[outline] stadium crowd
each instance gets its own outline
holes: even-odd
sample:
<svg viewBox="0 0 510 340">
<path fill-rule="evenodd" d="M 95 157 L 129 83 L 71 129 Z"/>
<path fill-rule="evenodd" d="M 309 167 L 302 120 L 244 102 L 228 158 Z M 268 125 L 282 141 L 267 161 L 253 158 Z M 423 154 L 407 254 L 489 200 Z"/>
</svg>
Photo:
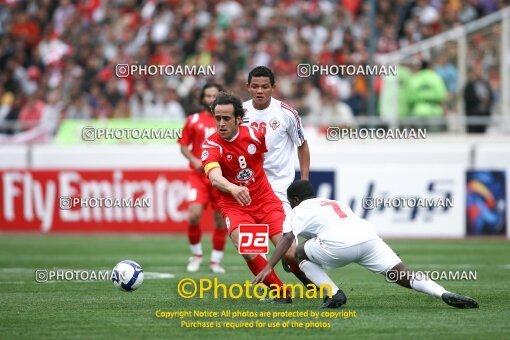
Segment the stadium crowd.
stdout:
<svg viewBox="0 0 510 340">
<path fill-rule="evenodd" d="M 122 79 L 115 75 L 115 64 L 166 65 L 215 65 L 214 80 L 245 99 L 249 96 L 244 89 L 247 72 L 256 65 L 270 66 L 278 77 L 277 96 L 296 108 L 303 117 L 325 122 L 337 119 L 352 123 L 355 117 L 365 115 L 368 91 L 367 76 L 327 76 L 304 78 L 296 78 L 296 65 L 303 63 L 364 65 L 368 60 L 369 22 L 369 2 L 360 0 L 320 1 L 268 0 L 246 1 L 223 0 L 209 1 L 161 0 L 89 0 L 83 1 L 61 0 L 7 0 L 0 6 L 0 134 L 12 134 L 44 124 L 53 134 L 63 118 L 78 119 L 124 117 L 184 120 L 185 116 L 200 109 L 197 99 L 198 92 L 207 79 L 203 77 L 131 76 Z M 377 2 L 377 53 L 388 53 L 489 14 L 508 5 L 510 1 L 484 0 L 381 0 Z M 456 66 L 450 57 L 433 62 L 434 72 L 440 75 L 450 96 L 462 92 L 465 84 L 458 84 Z M 494 63 L 483 63 L 484 57 L 482 53 L 470 63 L 485 68 L 480 72 L 495 78 L 487 80 L 491 91 L 497 92 L 498 81 Z M 381 81 L 376 78 L 376 91 L 380 91 Z"/>
</svg>

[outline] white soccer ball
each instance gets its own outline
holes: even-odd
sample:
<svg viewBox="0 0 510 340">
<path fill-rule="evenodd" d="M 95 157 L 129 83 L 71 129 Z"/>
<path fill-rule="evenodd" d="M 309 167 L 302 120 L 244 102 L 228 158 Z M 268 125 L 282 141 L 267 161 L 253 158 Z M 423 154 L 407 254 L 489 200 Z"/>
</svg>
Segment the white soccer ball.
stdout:
<svg viewBox="0 0 510 340">
<path fill-rule="evenodd" d="M 125 260 L 118 263 L 114 268 L 112 274 L 111 279 L 114 285 L 118 288 L 124 291 L 133 291 L 137 289 L 142 285 L 144 278 L 143 270 L 139 264 L 133 261 L 129 260 Z"/>
</svg>

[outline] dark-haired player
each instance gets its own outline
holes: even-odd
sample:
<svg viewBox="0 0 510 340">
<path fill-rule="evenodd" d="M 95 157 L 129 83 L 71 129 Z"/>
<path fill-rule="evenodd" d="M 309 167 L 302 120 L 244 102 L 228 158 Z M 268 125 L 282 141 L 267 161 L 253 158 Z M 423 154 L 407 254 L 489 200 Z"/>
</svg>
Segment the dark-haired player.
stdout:
<svg viewBox="0 0 510 340">
<path fill-rule="evenodd" d="M 415 274 L 403 264 L 401 260 L 395 253 L 377 234 L 373 225 L 366 220 L 359 217 L 346 205 L 338 201 L 316 198 L 313 188 L 308 181 L 296 181 L 290 185 L 287 191 L 289 201 L 293 209 L 293 213 L 288 215 L 285 221 L 283 229 L 284 235 L 275 250 L 265 269 L 259 273 L 253 282 L 261 282 L 288 250 L 297 234 L 302 236 L 308 240 L 297 247 L 295 254 L 297 261 L 310 261 L 316 264 L 330 268 L 342 267 L 353 262 L 357 263 L 373 272 L 386 275 L 388 281 L 394 282 L 404 287 L 409 288 L 440 298 L 448 305 L 459 308 L 478 308 L 478 303 L 469 297 L 446 291 L 442 286 L 422 275 Z M 347 302 L 344 294 L 340 291 L 330 299 L 338 300 L 335 307 L 339 307 Z"/>
<path fill-rule="evenodd" d="M 213 273 L 224 273 L 225 271 L 220 264 L 222 259 L 226 240 L 226 231 L 222 216 L 217 205 L 218 195 L 217 189 L 213 187 L 204 172 L 200 158 L 201 152 L 201 147 L 206 138 L 213 134 L 216 130 L 215 120 L 210 108 L 219 92 L 222 91 L 222 86 L 215 83 L 207 83 L 202 89 L 200 97 L 204 110 L 188 117 L 182 132 L 182 137 L 179 141 L 181 152 L 189 161 L 190 168 L 192 169 L 189 180 L 190 184 L 190 189 L 188 198 L 189 208 L 188 238 L 192 255 L 189 259 L 187 270 L 190 272 L 197 272 L 201 264 L 203 256 L 201 241 L 201 234 L 200 221 L 205 207 L 210 203 L 214 211 L 214 219 L 215 227 L 212 238 L 212 242 L 213 248 L 210 263 L 210 268 Z"/>
<path fill-rule="evenodd" d="M 242 103 L 246 110 L 244 123 L 254 127 L 265 136 L 268 150 L 264 159 L 264 169 L 273 190 L 282 203 L 286 214 L 291 213 L 291 208 L 287 199 L 286 190 L 295 179 L 294 158 L 296 148 L 300 167 L 301 179 L 309 179 L 310 153 L 301 122 L 297 111 L 289 105 L 272 97 L 275 84 L 275 76 L 270 68 L 263 66 L 257 66 L 249 72 L 246 88 L 252 99 Z M 300 268 L 291 266 L 289 270 L 296 274 L 305 285 L 311 283 L 302 272 Z M 295 251 L 296 243 L 291 246 L 291 252 Z"/>
<path fill-rule="evenodd" d="M 281 202 L 274 193 L 268 181 L 263 168 L 264 155 L 267 151 L 264 135 L 252 127 L 241 125 L 244 113 L 241 101 L 236 97 L 230 94 L 220 93 L 212 105 L 212 109 L 216 122 L 217 132 L 206 139 L 202 147 L 202 162 L 206 173 L 211 181 L 212 185 L 220 190 L 219 206 L 224 217 L 230 237 L 237 249 L 238 245 L 239 232 L 238 228 L 240 224 L 269 224 L 269 237 L 274 244 L 281 238 L 282 228 L 285 216 Z M 255 276 L 268 264 L 264 256 L 256 254 L 242 254 L 252 272 Z M 283 284 L 271 268 L 263 281 L 271 289 L 273 285 L 282 286 Z M 290 303 L 291 299 L 287 297 L 276 302 Z M 291 253 L 285 260 L 295 262 Z"/>
<path fill-rule="evenodd" d="M 296 147 L 300 166 L 301 179 L 309 179 L 310 153 L 302 125 L 297 111 L 289 105 L 272 97 L 275 84 L 275 76 L 270 68 L 263 66 L 257 66 L 249 72 L 246 88 L 252 99 L 242 103 L 246 110 L 244 123 L 256 128 L 265 136 L 268 152 L 265 156 L 264 169 L 275 194 L 279 197 L 283 204 L 286 213 L 290 212 L 291 208 L 287 199 L 286 190 L 295 179 L 294 158 Z"/>
</svg>

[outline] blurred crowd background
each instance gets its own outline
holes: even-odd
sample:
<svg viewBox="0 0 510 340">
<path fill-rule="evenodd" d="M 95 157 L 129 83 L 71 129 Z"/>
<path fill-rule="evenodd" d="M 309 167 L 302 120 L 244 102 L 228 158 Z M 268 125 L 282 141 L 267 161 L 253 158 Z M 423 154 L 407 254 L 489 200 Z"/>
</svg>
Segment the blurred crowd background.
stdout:
<svg viewBox="0 0 510 340">
<path fill-rule="evenodd" d="M 248 100 L 248 95 L 244 88 L 249 70 L 258 65 L 265 65 L 273 69 L 277 77 L 276 97 L 283 99 L 298 110 L 305 120 L 325 123 L 340 117 L 346 126 L 367 114 L 368 77 L 360 76 L 328 76 L 301 78 L 296 77 L 296 66 L 301 63 L 324 64 L 366 64 L 368 60 L 369 26 L 369 2 L 358 0 L 321 1 L 267 0 L 244 1 L 134 0 L 59 0 L 2 0 L 0 9 L 0 133 L 6 135 L 16 134 L 43 124 L 54 133 L 63 119 L 150 118 L 183 121 L 187 115 L 199 111 L 198 92 L 208 79 L 200 77 L 154 76 L 118 78 L 115 74 L 115 64 L 200 65 L 215 65 L 215 81 L 224 84 L 227 89 Z M 405 68 L 402 83 L 408 94 L 400 112 L 402 116 L 443 116 L 455 108 L 447 100 L 463 95 L 467 109 L 476 107 L 475 115 L 488 115 L 497 103 L 500 83 L 499 61 L 491 57 L 491 41 L 490 36 L 471 39 L 469 48 L 478 51 L 468 62 L 471 77 L 463 84 L 459 83 L 455 56 L 447 51 L 433 60 L 417 57 Z M 485 0 L 379 0 L 377 4 L 376 24 L 377 32 L 377 53 L 388 53 L 485 16 L 509 5 L 509 1 Z M 433 82 L 435 108 L 421 108 L 415 103 L 421 80 L 412 80 L 419 73 Z M 383 83 L 376 77 L 375 88 L 378 94 Z M 379 105 L 379 114 L 385 109 Z"/>
</svg>

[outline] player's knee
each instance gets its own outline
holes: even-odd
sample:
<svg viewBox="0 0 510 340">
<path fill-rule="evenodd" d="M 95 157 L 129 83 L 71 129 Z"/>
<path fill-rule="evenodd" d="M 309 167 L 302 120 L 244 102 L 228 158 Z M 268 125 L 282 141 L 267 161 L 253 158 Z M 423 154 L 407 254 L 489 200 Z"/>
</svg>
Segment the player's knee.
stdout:
<svg viewBox="0 0 510 340">
<path fill-rule="evenodd" d="M 248 263 L 255 259 L 257 255 L 251 254 L 242 254 L 243 257 L 247 263 Z"/>
<path fill-rule="evenodd" d="M 287 264 L 292 264 L 296 262 L 296 260 L 294 252 L 287 252 L 283 257 L 283 261 Z"/>
<path fill-rule="evenodd" d="M 295 260 L 299 263 L 304 260 L 308 260 L 304 248 L 304 244 L 301 244 L 296 247 L 295 256 Z"/>
<path fill-rule="evenodd" d="M 213 217 L 216 228 L 221 229 L 226 228 L 226 226 L 222 215 L 220 214 L 215 213 Z"/>
<path fill-rule="evenodd" d="M 411 288 L 410 279 L 412 275 L 412 271 L 406 266 L 401 262 L 394 266 L 393 268 L 386 272 L 386 280 L 389 282 L 393 282 L 403 287 L 407 288 Z"/>
<path fill-rule="evenodd" d="M 196 211 L 190 210 L 189 215 L 189 223 L 193 225 L 199 224 L 200 223 L 201 215 L 202 215 L 201 211 Z"/>
<path fill-rule="evenodd" d="M 195 225 L 200 223 L 200 220 L 202 216 L 202 206 L 197 204 L 194 204 L 189 207 L 189 217 L 188 219 L 190 224 Z"/>
<path fill-rule="evenodd" d="M 239 249 L 238 242 L 239 236 L 239 232 L 238 234 L 237 230 L 234 230 L 229 236 L 236 250 Z"/>
</svg>

